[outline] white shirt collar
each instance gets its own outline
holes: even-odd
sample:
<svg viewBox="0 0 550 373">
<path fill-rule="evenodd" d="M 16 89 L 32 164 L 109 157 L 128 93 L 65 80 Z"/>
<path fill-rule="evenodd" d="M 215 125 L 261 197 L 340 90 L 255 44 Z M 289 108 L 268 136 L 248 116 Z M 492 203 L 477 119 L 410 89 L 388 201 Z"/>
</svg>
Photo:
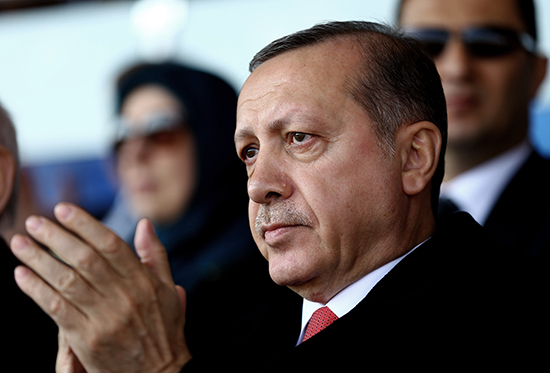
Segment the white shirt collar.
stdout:
<svg viewBox="0 0 550 373">
<path fill-rule="evenodd" d="M 441 187 L 441 195 L 452 200 L 460 209 L 469 213 L 480 224 L 484 224 L 491 210 L 506 186 L 529 156 L 531 149 L 527 141 L 522 143 L 498 156 L 459 175 L 450 180 L 443 183 Z"/>
<path fill-rule="evenodd" d="M 326 304 L 312 302 L 304 298 L 302 312 L 302 327 L 300 336 L 297 343 L 300 344 L 303 338 L 308 321 L 316 310 L 322 307 L 327 306 L 339 319 L 345 315 L 361 302 L 378 282 L 405 257 L 428 240 L 426 240 L 408 252 L 400 257 L 386 264 L 371 272 L 356 282 L 348 286 L 336 295 Z"/>
</svg>

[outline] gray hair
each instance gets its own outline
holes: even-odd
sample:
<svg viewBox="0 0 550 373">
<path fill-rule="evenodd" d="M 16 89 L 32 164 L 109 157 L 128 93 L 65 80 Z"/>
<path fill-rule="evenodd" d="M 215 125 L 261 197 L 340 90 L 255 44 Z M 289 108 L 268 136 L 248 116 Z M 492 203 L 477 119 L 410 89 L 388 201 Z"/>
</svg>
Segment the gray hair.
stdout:
<svg viewBox="0 0 550 373">
<path fill-rule="evenodd" d="M 4 211 L 0 213 L 0 226 L 4 227 L 13 225 L 16 215 L 18 195 L 19 193 L 19 171 L 20 165 L 18 147 L 16 137 L 16 131 L 11 118 L 7 111 L 0 105 L 0 146 L 3 146 L 8 149 L 14 158 L 16 170 L 15 175 L 15 180 L 11 195 Z"/>
</svg>

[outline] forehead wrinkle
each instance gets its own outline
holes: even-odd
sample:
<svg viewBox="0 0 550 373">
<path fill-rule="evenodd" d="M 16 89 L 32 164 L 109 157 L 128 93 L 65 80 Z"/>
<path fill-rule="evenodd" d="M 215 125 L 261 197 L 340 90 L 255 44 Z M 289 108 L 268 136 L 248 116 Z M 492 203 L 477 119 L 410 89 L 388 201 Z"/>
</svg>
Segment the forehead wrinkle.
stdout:
<svg viewBox="0 0 550 373">
<path fill-rule="evenodd" d="M 240 108 L 247 103 L 253 103 L 260 100 L 265 97 L 270 95 L 274 93 L 273 91 L 268 91 L 256 97 L 249 97 L 241 101 L 242 97 L 244 96 L 242 92 L 241 91 L 241 95 L 239 98 L 238 108 Z M 252 93 L 247 94 L 250 96 L 251 94 Z M 246 82 L 245 85 L 244 87 L 246 87 Z"/>
<path fill-rule="evenodd" d="M 241 91 L 241 95 L 239 97 L 239 101 L 237 107 L 237 118 L 239 118 L 239 113 L 244 111 L 247 113 L 244 117 L 249 117 L 251 112 L 255 112 L 256 117 L 259 117 L 259 111 L 262 110 L 251 108 L 247 109 L 243 109 L 243 106 L 250 103 L 253 104 L 258 101 L 273 93 L 270 91 L 256 97 L 248 97 L 244 99 L 243 91 Z M 234 138 L 234 142 L 237 143 L 247 138 L 254 137 L 255 135 L 253 130 L 250 125 L 244 125 L 244 127 L 239 129 L 239 120 L 237 120 L 237 126 Z M 243 88 L 246 87 L 246 82 Z"/>
</svg>

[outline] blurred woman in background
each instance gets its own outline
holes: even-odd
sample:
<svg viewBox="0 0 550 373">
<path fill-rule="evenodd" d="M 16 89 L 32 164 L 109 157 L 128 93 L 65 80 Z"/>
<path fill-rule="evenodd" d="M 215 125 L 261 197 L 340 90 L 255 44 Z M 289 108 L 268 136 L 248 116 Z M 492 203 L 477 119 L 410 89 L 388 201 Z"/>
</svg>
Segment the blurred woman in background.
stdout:
<svg viewBox="0 0 550 373">
<path fill-rule="evenodd" d="M 124 72 L 117 81 L 117 106 L 118 120 L 115 150 L 116 163 L 121 199 L 106 217 L 104 223 L 127 240 L 132 246 L 135 224 L 142 216 L 150 219 L 160 240 L 166 247 L 175 283 L 185 287 L 188 298 L 188 337 L 196 329 L 198 335 L 204 335 L 219 307 L 230 301 L 248 302 L 252 300 L 248 293 L 265 294 L 268 277 L 267 263 L 259 253 L 251 236 L 247 214 L 246 171 L 235 153 L 233 137 L 235 126 L 237 96 L 234 90 L 225 82 L 216 76 L 174 63 L 139 64 Z M 122 226 L 131 221 L 131 230 L 124 231 Z"/>
</svg>

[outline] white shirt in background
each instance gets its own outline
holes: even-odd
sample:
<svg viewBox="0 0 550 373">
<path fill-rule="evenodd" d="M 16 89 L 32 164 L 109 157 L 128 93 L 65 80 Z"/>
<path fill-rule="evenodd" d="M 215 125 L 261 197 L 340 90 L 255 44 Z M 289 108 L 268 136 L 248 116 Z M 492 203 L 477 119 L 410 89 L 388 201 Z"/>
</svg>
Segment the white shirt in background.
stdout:
<svg viewBox="0 0 550 373">
<path fill-rule="evenodd" d="M 486 221 L 492 209 L 499 197 L 513 177 L 528 158 L 531 152 L 531 148 L 527 142 L 523 142 L 517 146 L 486 162 L 460 174 L 452 179 L 443 183 L 441 187 L 441 196 L 449 199 L 461 210 L 468 212 L 479 224 L 483 225 Z"/>
</svg>

